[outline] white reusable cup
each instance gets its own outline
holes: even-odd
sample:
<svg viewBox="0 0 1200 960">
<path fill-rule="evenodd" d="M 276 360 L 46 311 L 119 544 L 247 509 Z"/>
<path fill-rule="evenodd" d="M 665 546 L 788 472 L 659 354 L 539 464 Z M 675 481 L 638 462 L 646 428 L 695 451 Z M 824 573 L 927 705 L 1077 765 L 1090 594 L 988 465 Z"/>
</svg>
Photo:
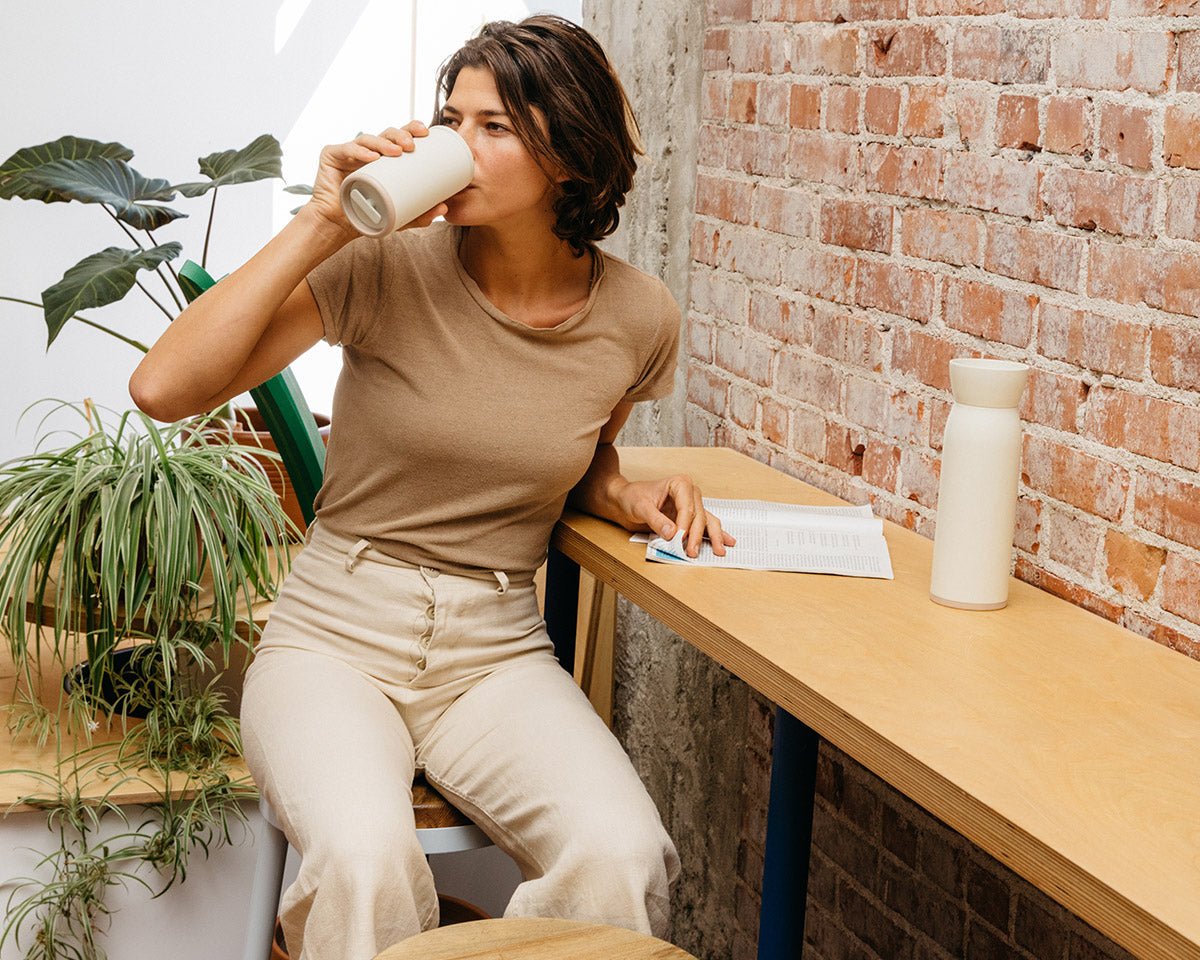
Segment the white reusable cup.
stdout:
<svg viewBox="0 0 1200 960">
<path fill-rule="evenodd" d="M 1029 371 L 1024 364 L 996 359 L 951 359 L 950 374 L 954 403 L 945 426 L 930 591 L 931 600 L 947 606 L 978 610 L 1000 609 L 1007 604 L 1012 555 L 1022 432 L 1018 409 Z"/>
<path fill-rule="evenodd" d="M 351 224 L 362 234 L 372 237 L 386 236 L 466 187 L 474 176 L 473 155 L 467 143 L 453 130 L 445 126 L 433 126 L 426 137 L 416 137 L 414 149 L 397 156 L 384 156 L 349 174 L 342 183 L 340 194 L 341 206 Z"/>
</svg>

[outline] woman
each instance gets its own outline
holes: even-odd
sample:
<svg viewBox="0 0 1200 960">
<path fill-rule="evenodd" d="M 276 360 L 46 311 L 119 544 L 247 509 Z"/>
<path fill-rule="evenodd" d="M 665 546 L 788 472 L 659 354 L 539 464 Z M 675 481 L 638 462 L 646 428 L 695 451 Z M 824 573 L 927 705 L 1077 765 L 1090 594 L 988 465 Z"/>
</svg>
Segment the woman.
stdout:
<svg viewBox="0 0 1200 960">
<path fill-rule="evenodd" d="M 325 477 L 308 543 L 294 564 L 246 678 L 242 717 L 247 762 L 303 859 L 299 877 L 282 899 L 282 923 L 293 952 L 309 960 L 360 960 L 437 923 L 437 894 L 414 832 L 410 787 L 418 769 L 515 859 L 524 874 L 507 914 L 569 917 L 663 934 L 678 858 L 653 805 L 622 749 L 554 658 L 531 584 L 564 501 L 635 530 L 683 531 L 693 557 L 706 534 L 719 554 L 732 542 L 686 475 L 633 484 L 622 478 L 613 442 L 634 403 L 670 393 L 678 338 L 679 311 L 662 283 L 599 251 L 593 242 L 613 232 L 634 170 L 635 130 L 622 89 L 597 42 L 585 31 L 556 17 L 486 25 L 440 72 L 438 121 L 457 130 L 474 152 L 476 176 L 468 187 L 386 239 L 357 238 L 338 205 L 338 189 L 346 174 L 381 156 L 401 154 L 428 132 L 419 122 L 323 149 L 312 199 L 262 251 L 187 309 L 152 348 L 130 382 L 138 406 L 163 420 L 211 409 L 276 373 L 321 338 L 344 347 Z"/>
</svg>

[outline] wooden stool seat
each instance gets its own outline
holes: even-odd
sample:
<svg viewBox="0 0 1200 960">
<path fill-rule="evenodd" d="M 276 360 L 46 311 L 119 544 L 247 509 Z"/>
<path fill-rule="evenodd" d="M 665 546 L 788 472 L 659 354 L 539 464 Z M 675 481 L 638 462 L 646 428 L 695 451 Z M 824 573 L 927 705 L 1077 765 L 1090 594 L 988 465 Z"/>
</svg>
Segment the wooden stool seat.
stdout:
<svg viewBox="0 0 1200 960">
<path fill-rule="evenodd" d="M 617 927 L 546 918 L 506 918 L 471 922 L 432 930 L 392 946 L 376 956 L 375 960 L 697 960 L 683 950 L 661 940 Z"/>
<path fill-rule="evenodd" d="M 413 808 L 417 829 L 426 829 L 473 825 L 472 821 L 441 796 L 433 786 L 429 784 L 424 775 L 419 773 L 415 777 L 412 788 L 413 794 Z"/>
</svg>

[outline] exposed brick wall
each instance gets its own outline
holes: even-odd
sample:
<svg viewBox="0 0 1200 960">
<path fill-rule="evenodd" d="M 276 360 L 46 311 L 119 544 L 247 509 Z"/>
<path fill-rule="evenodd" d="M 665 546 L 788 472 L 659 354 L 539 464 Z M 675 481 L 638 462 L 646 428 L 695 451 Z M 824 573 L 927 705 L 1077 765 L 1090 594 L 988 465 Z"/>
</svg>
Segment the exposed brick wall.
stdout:
<svg viewBox="0 0 1200 960">
<path fill-rule="evenodd" d="M 1194 0 L 708 0 L 689 319 L 686 426 L 688 443 L 733 447 L 930 536 L 935 520 L 941 437 L 950 403 L 947 362 L 955 356 L 993 356 L 1024 361 L 1033 368 L 1022 411 L 1026 431 L 1014 571 L 1020 577 L 1196 658 L 1200 656 L 1200 4 Z"/>
</svg>

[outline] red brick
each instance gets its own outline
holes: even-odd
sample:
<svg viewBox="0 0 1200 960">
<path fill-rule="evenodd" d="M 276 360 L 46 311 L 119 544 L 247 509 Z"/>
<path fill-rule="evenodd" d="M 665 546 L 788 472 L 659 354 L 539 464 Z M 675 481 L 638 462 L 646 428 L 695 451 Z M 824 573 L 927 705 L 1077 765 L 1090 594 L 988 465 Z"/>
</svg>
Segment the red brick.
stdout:
<svg viewBox="0 0 1200 960">
<path fill-rule="evenodd" d="M 1014 535 L 1014 546 L 1018 549 L 1034 554 L 1038 553 L 1040 549 L 1040 516 L 1043 502 L 1020 497 L 1017 502 Z"/>
<path fill-rule="evenodd" d="M 1154 234 L 1154 213 L 1157 201 L 1157 181 L 1148 179 L 1061 167 L 1047 170 L 1043 173 L 1040 190 L 1042 203 L 1058 223 L 1083 229 L 1100 229 L 1113 234 L 1132 237 L 1148 237 Z"/>
<path fill-rule="evenodd" d="M 1038 111 L 1039 98 L 1031 96 L 1002 94 L 998 99 L 996 115 L 996 146 L 1024 150 L 1040 150 L 1040 141 Z"/>
<path fill-rule="evenodd" d="M 1043 303 L 1040 316 L 1038 344 L 1043 356 L 1067 361 L 1084 368 L 1139 380 L 1145 364 L 1149 331 L 1146 326 L 1088 311 L 1078 310 L 1055 304 Z"/>
<path fill-rule="evenodd" d="M 1172 553 L 1167 560 L 1163 576 L 1163 587 L 1162 604 L 1163 608 L 1194 623 L 1200 623 L 1200 563 L 1187 559 L 1176 553 Z"/>
<path fill-rule="evenodd" d="M 753 430 L 756 425 L 756 418 L 758 403 L 758 392 L 753 388 L 735 381 L 731 386 L 727 416 L 735 423 L 744 428 Z"/>
<path fill-rule="evenodd" d="M 1127 610 L 1121 620 L 1122 625 L 1133 632 L 1152 640 L 1193 659 L 1200 660 L 1200 641 L 1188 637 L 1179 631 L 1150 619 L 1132 610 Z"/>
<path fill-rule="evenodd" d="M 1023 557 L 1017 557 L 1014 573 L 1018 578 L 1113 622 L 1118 622 L 1124 613 L 1125 607 L 1107 600 L 1079 585 L 1057 576 L 1037 567 Z"/>
<path fill-rule="evenodd" d="M 951 407 L 951 403 L 938 397 L 931 397 L 930 402 L 930 447 L 935 450 L 941 450 L 945 427 Z M 978 352 L 966 351 L 960 355 L 969 356 L 978 356 Z M 945 389 L 949 389 L 948 372 L 947 368 L 947 385 Z"/>
<path fill-rule="evenodd" d="M 796 128 L 817 129 L 820 125 L 820 88 L 816 86 L 796 84 L 791 87 L 788 115 L 788 122 L 790 126 Z"/>
<path fill-rule="evenodd" d="M 716 365 L 737 377 L 765 386 L 770 383 L 772 362 L 777 350 L 764 342 L 747 336 L 745 329 L 729 329 L 719 328 L 716 332 Z"/>
<path fill-rule="evenodd" d="M 726 168 L 730 142 L 734 132 L 732 128 L 720 127 L 706 123 L 701 125 L 698 137 L 697 161 L 699 166 Z"/>
<path fill-rule="evenodd" d="M 699 313 L 733 323 L 741 323 L 747 315 L 748 288 L 741 280 L 706 271 L 694 271 L 692 276 L 691 295 L 691 308 Z"/>
<path fill-rule="evenodd" d="M 787 174 L 798 179 L 830 184 L 845 188 L 852 188 L 857 184 L 859 173 L 859 160 L 856 142 L 836 140 L 822 133 L 812 133 L 801 131 L 792 134 L 787 161 Z"/>
<path fill-rule="evenodd" d="M 937 27 L 925 25 L 904 25 L 871 29 L 869 34 L 867 49 L 867 73 L 871 76 L 932 76 L 944 74 L 946 67 L 946 48 Z"/>
<path fill-rule="evenodd" d="M 762 18 L 772 20 L 809 21 L 887 20 L 905 18 L 907 0 L 762 0 Z"/>
<path fill-rule="evenodd" d="M 1139 473 L 1135 497 L 1134 523 L 1141 528 L 1194 548 L 1200 548 L 1200 486 L 1143 470 Z"/>
<path fill-rule="evenodd" d="M 1101 159 L 1138 169 L 1149 170 L 1152 165 L 1153 137 L 1152 111 L 1146 108 L 1114 103 L 1102 104 L 1100 113 L 1099 150 Z"/>
<path fill-rule="evenodd" d="M 734 79 L 732 83 L 730 95 L 728 115 L 731 120 L 747 123 L 754 123 L 757 115 L 757 82 L 750 80 Z"/>
<path fill-rule="evenodd" d="M 872 86 L 867 89 L 865 98 L 864 121 L 868 131 L 889 135 L 897 135 L 899 128 L 899 118 L 901 95 L 900 87 L 892 87 Z"/>
<path fill-rule="evenodd" d="M 955 357 L 978 356 L 977 352 L 963 346 L 929 334 L 920 329 L 896 328 L 894 335 L 892 353 L 892 369 L 897 374 L 915 376 L 920 382 L 947 392 L 950 388 L 949 375 L 949 361 Z"/>
<path fill-rule="evenodd" d="M 799 248 L 793 251 L 787 259 L 786 272 L 790 285 L 798 292 L 825 300 L 846 303 L 851 302 L 851 289 L 854 279 L 857 262 L 853 256 L 836 254 L 829 251 Z"/>
<path fill-rule="evenodd" d="M 859 132 L 858 116 L 859 92 L 855 87 L 840 84 L 828 87 L 825 120 L 825 128 L 830 131 L 852 134 Z"/>
<path fill-rule="evenodd" d="M 773 385 L 774 390 L 783 396 L 829 410 L 837 410 L 841 378 L 835 368 L 801 355 L 785 352 L 779 354 Z"/>
<path fill-rule="evenodd" d="M 783 29 L 748 25 L 730 30 L 729 39 L 729 67 L 736 73 L 785 74 L 789 72 L 788 37 Z"/>
<path fill-rule="evenodd" d="M 778 187 L 759 182 L 755 187 L 752 203 L 752 224 L 764 230 L 796 237 L 808 237 L 813 235 L 816 222 L 815 207 L 816 197 L 798 187 Z"/>
<path fill-rule="evenodd" d="M 712 266 L 717 266 L 720 260 L 718 249 L 720 242 L 720 231 L 717 224 L 698 219 L 694 222 L 691 241 L 691 255 L 694 260 Z"/>
<path fill-rule="evenodd" d="M 1041 514 L 1041 556 L 1068 567 L 1087 576 L 1095 571 L 1100 550 L 1103 528 L 1101 524 L 1076 515 L 1047 502 Z"/>
<path fill-rule="evenodd" d="M 823 243 L 858 249 L 889 252 L 892 245 L 893 206 L 829 198 L 821 204 L 821 239 Z"/>
<path fill-rule="evenodd" d="M 1121 517 L 1130 480 L 1128 472 L 1116 464 L 1093 457 L 1081 451 L 1045 439 L 1025 435 L 1022 462 L 1022 482 L 1027 486 L 1087 512 L 1112 521 Z"/>
<path fill-rule="evenodd" d="M 719 265 L 726 270 L 739 273 L 754 280 L 759 280 L 778 285 L 781 277 L 781 261 L 783 246 L 773 237 L 755 230 L 732 228 L 722 234 Z"/>
<path fill-rule="evenodd" d="M 858 28 L 840 28 L 833 29 L 809 28 L 791 36 L 792 43 L 790 61 L 790 71 L 796 75 L 846 76 L 857 76 L 857 56 L 861 32 Z"/>
<path fill-rule="evenodd" d="M 703 54 L 703 67 L 705 71 L 711 71 L 726 70 L 729 65 L 729 28 L 716 28 L 710 26 L 705 30 Z"/>
<path fill-rule="evenodd" d="M 1113 449 L 1126 449 L 1134 453 L 1194 470 L 1200 469 L 1200 405 L 1176 403 L 1109 388 L 1094 388 L 1089 398 L 1086 426 L 1088 434 Z"/>
<path fill-rule="evenodd" d="M 1091 111 L 1090 102 L 1083 98 L 1064 96 L 1046 98 L 1046 121 L 1041 144 L 1046 151 L 1080 156 L 1090 149 L 1091 139 Z"/>
<path fill-rule="evenodd" d="M 1078 290 L 1081 265 L 1088 248 L 1084 239 L 1055 232 L 1015 226 L 995 221 L 988 226 L 984 268 L 990 272 L 1044 286 L 1073 291 Z"/>
<path fill-rule="evenodd" d="M 808 341 L 815 352 L 821 356 L 841 363 L 875 372 L 882 371 L 883 336 L 878 326 L 868 318 L 853 315 L 837 306 L 820 303 L 814 307 L 810 337 Z"/>
<path fill-rule="evenodd" d="M 1165 92 L 1170 50 L 1170 35 L 1165 33 L 1139 32 L 1110 29 L 1095 31 L 1068 31 L 1054 39 L 1053 52 L 1058 86 L 1113 90 L 1135 89 L 1151 93 Z"/>
<path fill-rule="evenodd" d="M 1151 344 L 1150 363 L 1152 375 L 1157 382 L 1166 385 L 1200 392 L 1200 329 L 1156 326 L 1151 333 Z"/>
<path fill-rule="evenodd" d="M 1197 13 L 1197 5 L 1196 0 L 1113 0 L 1112 15 L 1121 17 L 1140 16 L 1182 16 L 1193 15 Z"/>
<path fill-rule="evenodd" d="M 866 447 L 866 438 L 856 430 L 835 422 L 827 422 L 825 426 L 824 449 L 824 462 L 835 469 L 853 476 L 860 476 L 862 472 L 862 461 Z"/>
<path fill-rule="evenodd" d="M 782 177 L 786 174 L 786 169 L 789 143 L 787 133 L 772 131 L 752 126 L 734 128 L 731 133 L 727 164 L 729 169 L 755 175 Z"/>
<path fill-rule="evenodd" d="M 750 328 L 783 343 L 809 343 L 812 335 L 812 307 L 779 297 L 771 293 L 759 290 L 751 290 L 749 321 Z"/>
<path fill-rule="evenodd" d="M 900 466 L 901 453 L 899 448 L 888 443 L 873 439 L 868 441 L 863 459 L 863 480 L 871 486 L 894 493 Z"/>
<path fill-rule="evenodd" d="M 1036 368 L 1031 368 L 1020 411 L 1021 418 L 1029 422 L 1042 424 L 1065 433 L 1078 433 L 1079 410 L 1086 399 L 1087 391 L 1085 384 L 1078 378 L 1065 376 Z"/>
<path fill-rule="evenodd" d="M 793 86 L 788 80 L 767 79 L 759 82 L 757 106 L 758 123 L 762 125 L 781 127 L 789 124 Z"/>
<path fill-rule="evenodd" d="M 1200 178 L 1188 178 L 1180 177 L 1170 181 L 1167 190 L 1166 234 L 1170 236 L 1200 242 Z"/>
<path fill-rule="evenodd" d="M 825 458 L 825 437 L 826 419 L 823 413 L 802 407 L 792 410 L 792 427 L 790 445 L 796 452 L 819 461 Z M 819 402 L 816 397 L 812 402 Z"/>
<path fill-rule="evenodd" d="M 726 221 L 744 224 L 750 222 L 751 199 L 754 187 L 752 183 L 703 174 L 698 174 L 697 180 L 696 214 L 711 216 Z"/>
<path fill-rule="evenodd" d="M 1176 251 L 1167 251 L 1122 244 L 1094 241 L 1090 244 L 1088 292 L 1090 296 L 1136 305 L 1141 303 L 1170 312 L 1200 316 L 1200 256 Z"/>
<path fill-rule="evenodd" d="M 787 446 L 789 435 L 789 408 L 771 397 L 763 397 L 759 404 L 761 419 L 761 432 L 766 440 L 783 446 Z"/>
<path fill-rule="evenodd" d="M 914 449 L 905 449 L 901 457 L 900 483 L 897 488 L 897 493 L 907 499 L 931 508 L 936 506 L 940 476 L 940 460 Z"/>
<path fill-rule="evenodd" d="M 990 90 L 973 87 L 965 87 L 953 91 L 955 114 L 959 130 L 959 139 L 965 149 L 986 150 L 989 145 L 987 138 L 987 121 L 993 109 L 993 95 Z"/>
<path fill-rule="evenodd" d="M 695 365 L 690 365 L 687 374 L 687 395 L 689 401 L 718 416 L 725 416 L 729 387 L 729 382 L 716 373 Z"/>
<path fill-rule="evenodd" d="M 982 261 L 983 244 L 981 227 L 983 222 L 977 215 L 917 207 L 904 208 L 901 226 L 901 247 L 904 255 L 959 265 L 980 265 Z"/>
<path fill-rule="evenodd" d="M 1005 12 L 1007 4 L 1005 0 L 917 0 L 915 13 L 919 16 L 985 16 Z"/>
<path fill-rule="evenodd" d="M 1032 219 L 1037 216 L 1038 168 L 1022 160 L 984 156 L 972 153 L 955 152 L 949 155 L 946 160 L 943 182 L 944 199 L 966 206 Z"/>
<path fill-rule="evenodd" d="M 1104 550 L 1105 554 L 1105 575 L 1109 583 L 1122 594 L 1134 596 L 1146 601 L 1153 593 L 1166 557 L 1164 549 L 1134 539 L 1119 531 L 1109 529 L 1106 534 Z"/>
<path fill-rule="evenodd" d="M 1163 143 L 1164 158 L 1167 166 L 1200 169 L 1200 111 L 1180 105 L 1168 105 L 1164 124 Z"/>
<path fill-rule="evenodd" d="M 727 116 L 729 103 L 729 82 L 727 77 L 717 75 L 704 78 L 702 86 L 702 99 L 701 116 L 706 119 L 724 120 Z"/>
<path fill-rule="evenodd" d="M 1176 35 L 1176 43 L 1178 52 L 1177 71 L 1177 89 L 1181 92 L 1200 92 L 1200 30 L 1190 30 Z"/>
<path fill-rule="evenodd" d="M 705 363 L 711 363 L 713 356 L 712 339 L 714 326 L 702 320 L 694 315 L 690 315 L 688 325 L 688 355 Z"/>
<path fill-rule="evenodd" d="M 927 322 L 933 316 L 935 279 L 934 275 L 908 266 L 887 261 L 864 261 L 859 261 L 855 302 L 862 306 L 873 307 L 891 313 Z"/>
<path fill-rule="evenodd" d="M 944 151 L 938 149 L 922 147 L 897 147 L 883 144 L 869 143 L 863 145 L 863 167 L 865 186 L 869 191 L 939 200 L 942 194 L 942 170 Z"/>
<path fill-rule="evenodd" d="M 944 130 L 946 88 L 942 85 L 919 84 L 908 84 L 908 101 L 902 131 L 905 137 L 942 138 Z"/>
<path fill-rule="evenodd" d="M 1042 83 L 1046 78 L 1048 67 L 1048 50 L 1043 32 L 989 25 L 966 25 L 958 28 L 953 35 L 954 75 L 958 78 L 972 80 L 984 80 L 999 84 Z"/>
<path fill-rule="evenodd" d="M 947 326 L 993 341 L 1022 346 L 1028 345 L 1032 337 L 1034 310 L 1039 300 L 1036 296 L 999 288 L 989 283 L 948 279 L 946 283 L 943 304 L 943 317 Z"/>
</svg>

